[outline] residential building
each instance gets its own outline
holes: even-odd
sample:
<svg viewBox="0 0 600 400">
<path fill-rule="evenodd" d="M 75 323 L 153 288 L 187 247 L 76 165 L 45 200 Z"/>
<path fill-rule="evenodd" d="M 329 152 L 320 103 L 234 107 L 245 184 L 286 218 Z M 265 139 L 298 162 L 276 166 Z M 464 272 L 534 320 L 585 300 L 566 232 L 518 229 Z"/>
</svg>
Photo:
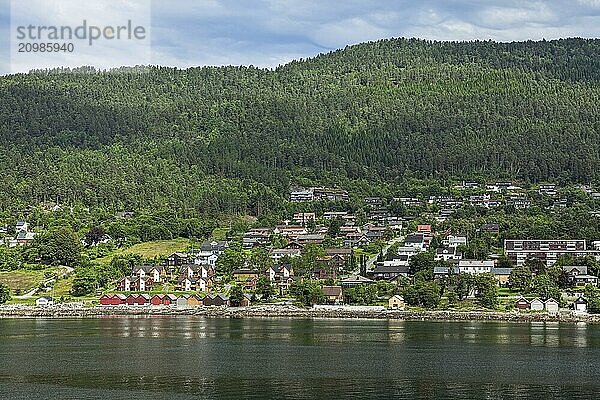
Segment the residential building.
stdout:
<svg viewBox="0 0 600 400">
<path fill-rule="evenodd" d="M 372 271 L 374 280 L 392 280 L 396 279 L 401 276 L 408 277 L 410 270 L 408 265 L 404 266 L 378 266 Z"/>
<path fill-rule="evenodd" d="M 310 221 L 314 222 L 316 218 L 315 213 L 313 212 L 307 213 L 309 212 L 302 212 L 300 213 L 295 213 L 292 218 L 293 222 L 297 224 L 302 226 L 306 226 L 308 225 Z"/>
<path fill-rule="evenodd" d="M 517 266 L 522 266 L 528 258 L 535 258 L 543 262 L 548 266 L 553 265 L 561 255 L 569 255 L 574 257 L 583 256 L 590 256 L 600 257 L 600 252 L 595 250 L 587 250 L 585 240 L 504 240 L 504 254 Z"/>
<path fill-rule="evenodd" d="M 313 190 L 311 189 L 298 189 L 300 190 L 295 190 L 291 191 L 290 196 L 290 201 L 293 202 L 308 202 L 312 201 L 314 197 L 313 194 Z"/>
<path fill-rule="evenodd" d="M 405 304 L 403 297 L 399 295 L 395 295 L 391 297 L 390 297 L 388 301 L 388 308 L 394 310 L 404 310 L 406 305 Z"/>
<path fill-rule="evenodd" d="M 43 296 L 36 299 L 36 306 L 47 307 L 45 306 L 50 306 L 54 305 L 54 298 L 50 296 Z"/>
<path fill-rule="evenodd" d="M 325 298 L 326 304 L 339 304 L 343 303 L 343 294 L 341 286 L 323 286 L 322 288 Z"/>
<path fill-rule="evenodd" d="M 210 252 L 218 256 L 222 254 L 228 247 L 228 242 L 226 241 L 206 241 L 202 243 L 201 247 L 201 251 L 204 252 Z"/>
<path fill-rule="evenodd" d="M 462 259 L 462 253 L 458 251 L 456 247 L 452 247 L 448 248 L 440 248 L 436 249 L 436 253 L 434 257 L 435 261 L 442 260 L 446 261 L 453 260 L 458 260 Z"/>
<path fill-rule="evenodd" d="M 274 249 L 270 251 L 270 257 L 275 260 L 277 261 L 284 257 L 288 257 L 292 258 L 301 256 L 301 249 L 288 248 L 285 248 L 281 249 Z"/>
<path fill-rule="evenodd" d="M 340 281 L 340 285 L 344 288 L 350 288 L 358 286 L 367 285 L 374 283 L 374 281 L 372 280 L 359 275 L 353 275 L 343 279 Z"/>
</svg>

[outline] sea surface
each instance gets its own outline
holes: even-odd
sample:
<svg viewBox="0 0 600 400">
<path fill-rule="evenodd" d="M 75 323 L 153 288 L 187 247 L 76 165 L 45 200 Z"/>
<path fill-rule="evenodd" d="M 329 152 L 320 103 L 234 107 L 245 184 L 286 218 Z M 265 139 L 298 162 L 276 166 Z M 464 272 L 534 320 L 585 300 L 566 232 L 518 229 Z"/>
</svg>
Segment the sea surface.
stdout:
<svg viewBox="0 0 600 400">
<path fill-rule="evenodd" d="M 415 322 L 349 319 L 209 319 L 198 317 L 145 316 L 78 319 L 0 319 L 0 399 L 344 399 L 576 399 L 600 399 L 600 326 L 582 324 L 482 322 Z"/>
</svg>

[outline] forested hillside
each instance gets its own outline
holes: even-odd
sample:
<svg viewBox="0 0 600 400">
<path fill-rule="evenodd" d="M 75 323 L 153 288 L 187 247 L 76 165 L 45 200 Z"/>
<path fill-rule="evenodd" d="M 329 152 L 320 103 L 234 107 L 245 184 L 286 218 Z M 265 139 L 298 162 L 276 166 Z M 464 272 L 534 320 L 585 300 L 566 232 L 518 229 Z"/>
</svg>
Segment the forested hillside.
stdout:
<svg viewBox="0 0 600 400">
<path fill-rule="evenodd" d="M 278 206 L 293 184 L 320 184 L 350 188 L 364 183 L 397 185 L 407 178 L 508 178 L 529 181 L 598 182 L 600 175 L 600 40 L 569 39 L 548 42 L 500 43 L 488 42 L 444 43 L 396 39 L 358 45 L 308 60 L 300 60 L 271 71 L 249 67 L 195 68 L 185 70 L 157 67 L 142 73 L 120 71 L 101 73 L 91 71 L 69 74 L 57 71 L 0 77 L 0 186 L 0 205 L 4 211 L 50 199 L 115 210 L 166 207 L 187 216 L 207 213 L 252 214 Z"/>
</svg>

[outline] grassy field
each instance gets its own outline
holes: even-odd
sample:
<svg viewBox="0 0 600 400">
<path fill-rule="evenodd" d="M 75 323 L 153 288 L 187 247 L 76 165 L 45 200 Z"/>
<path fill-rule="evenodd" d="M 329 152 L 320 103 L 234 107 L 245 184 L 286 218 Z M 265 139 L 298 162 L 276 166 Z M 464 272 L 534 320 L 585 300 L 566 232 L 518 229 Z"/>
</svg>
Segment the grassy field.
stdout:
<svg viewBox="0 0 600 400">
<path fill-rule="evenodd" d="M 167 256 L 175 252 L 184 252 L 191 244 L 191 239 L 179 238 L 178 239 L 157 241 L 140 243 L 124 249 L 117 250 L 109 255 L 95 260 L 96 261 L 102 263 L 109 263 L 112 258 L 116 255 L 123 254 L 137 254 L 144 258 L 149 259 Z"/>
<path fill-rule="evenodd" d="M 70 296 L 70 292 L 72 287 L 74 277 L 72 275 L 68 277 L 67 278 L 58 280 L 55 284 L 54 287 L 53 293 L 56 298 Z"/>
<path fill-rule="evenodd" d="M 0 272 L 0 282 L 7 284 L 11 291 L 12 295 L 24 294 L 37 287 L 44 281 L 44 271 L 15 270 L 17 271 L 4 272 Z"/>
</svg>

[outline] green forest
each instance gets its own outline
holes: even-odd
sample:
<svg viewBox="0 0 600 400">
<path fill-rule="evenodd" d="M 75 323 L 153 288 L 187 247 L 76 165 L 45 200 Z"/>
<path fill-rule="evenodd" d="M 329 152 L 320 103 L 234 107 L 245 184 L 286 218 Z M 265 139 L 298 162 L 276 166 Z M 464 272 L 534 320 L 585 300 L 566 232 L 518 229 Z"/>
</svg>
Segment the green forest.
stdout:
<svg viewBox="0 0 600 400">
<path fill-rule="evenodd" d="M 600 40 L 571 39 L 533 42 L 499 43 L 488 41 L 462 42 L 436 42 L 413 39 L 393 39 L 357 45 L 310 59 L 295 61 L 272 70 L 250 67 L 207 67 L 186 69 L 151 67 L 102 72 L 91 69 L 41 71 L 0 77 L 0 186 L 0 210 L 8 215 L 29 205 L 51 201 L 113 212 L 120 210 L 164 210 L 166 220 L 174 217 L 190 222 L 179 229 L 205 229 L 195 218 L 220 215 L 258 215 L 284 206 L 291 186 L 320 184 L 351 189 L 356 196 L 399 191 L 410 179 L 427 179 L 442 182 L 451 179 L 518 179 L 524 182 L 599 183 L 600 173 Z"/>
</svg>

